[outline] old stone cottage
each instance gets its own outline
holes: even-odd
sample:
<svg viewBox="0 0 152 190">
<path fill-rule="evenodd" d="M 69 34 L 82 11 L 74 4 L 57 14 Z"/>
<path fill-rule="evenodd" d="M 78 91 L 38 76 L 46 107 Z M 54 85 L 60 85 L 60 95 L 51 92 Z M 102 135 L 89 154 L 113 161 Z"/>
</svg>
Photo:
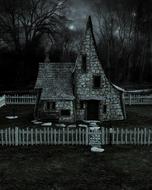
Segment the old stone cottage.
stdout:
<svg viewBox="0 0 152 190">
<path fill-rule="evenodd" d="M 61 122 L 71 122 L 83 120 L 123 120 L 125 117 L 125 112 L 123 100 L 123 91 L 112 84 L 107 78 L 104 72 L 101 64 L 97 55 L 96 46 L 91 19 L 90 16 L 87 23 L 86 31 L 82 42 L 81 49 L 77 57 L 76 63 L 39 63 L 39 70 L 35 88 L 39 90 L 39 95 L 37 100 L 36 109 L 36 116 L 39 117 L 46 115 L 51 118 L 55 117 Z"/>
</svg>

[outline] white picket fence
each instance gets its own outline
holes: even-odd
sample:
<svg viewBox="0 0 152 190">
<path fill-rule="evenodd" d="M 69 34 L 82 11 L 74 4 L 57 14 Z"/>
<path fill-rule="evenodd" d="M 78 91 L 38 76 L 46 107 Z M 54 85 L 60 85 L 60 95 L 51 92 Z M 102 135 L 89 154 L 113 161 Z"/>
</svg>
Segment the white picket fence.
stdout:
<svg viewBox="0 0 152 190">
<path fill-rule="evenodd" d="M 67 128 L 53 128 L 45 127 L 40 129 L 34 128 L 28 128 L 24 129 L 16 127 L 15 128 L 11 128 L 3 129 L 0 130 L 0 145 L 12 145 L 16 146 L 21 145 L 58 145 L 62 144 L 63 145 L 88 145 L 88 128 L 75 128 L 77 129 L 71 128 L 73 129 Z"/>
<path fill-rule="evenodd" d="M 135 145 L 151 145 L 152 143 L 152 129 L 140 128 L 127 129 L 119 128 L 112 128 L 110 129 L 102 127 L 97 133 L 93 131 L 88 128 L 55 128 L 51 127 L 37 128 L 20 128 L 16 127 L 14 128 L 0 129 L 0 145 L 4 146 L 5 145 L 13 146 L 26 145 L 81 145 L 87 145 L 91 144 L 92 138 L 93 137 L 101 138 L 102 139 L 96 143 L 100 143 L 101 145 L 105 145 L 109 144 L 118 145 L 130 144 Z"/>
<path fill-rule="evenodd" d="M 152 94 L 148 95 L 145 95 L 135 94 L 128 93 L 124 95 L 125 103 L 127 105 L 152 105 Z"/>
<path fill-rule="evenodd" d="M 19 91 L 21 94 L 21 92 L 26 94 L 22 94 L 22 95 L 17 92 L 15 94 L 15 91 L 1 91 L 1 94 L 6 94 L 4 95 L 6 98 L 6 104 L 35 104 L 37 96 L 36 95 L 36 91 L 32 90 L 28 90 L 30 91 Z M 124 100 L 126 105 L 152 105 L 152 94 L 147 95 L 136 93 L 134 93 L 127 91 L 124 94 Z M 4 96 L 1 96 L 0 99 L 0 106 L 1 104 L 1 98 Z"/>
<path fill-rule="evenodd" d="M 6 95 L 6 104 L 10 105 L 11 104 L 22 104 L 20 105 L 25 104 L 35 104 L 36 102 L 36 95 Z"/>
<path fill-rule="evenodd" d="M 112 144 L 121 145 L 126 144 L 143 145 L 151 145 L 152 143 L 152 129 L 140 128 L 127 129 L 119 128 L 112 128 L 110 129 L 106 128 L 102 128 L 102 144 Z"/>
<path fill-rule="evenodd" d="M 6 103 L 6 99 L 5 95 L 4 95 L 0 97 L 0 108 L 4 106 Z"/>
</svg>

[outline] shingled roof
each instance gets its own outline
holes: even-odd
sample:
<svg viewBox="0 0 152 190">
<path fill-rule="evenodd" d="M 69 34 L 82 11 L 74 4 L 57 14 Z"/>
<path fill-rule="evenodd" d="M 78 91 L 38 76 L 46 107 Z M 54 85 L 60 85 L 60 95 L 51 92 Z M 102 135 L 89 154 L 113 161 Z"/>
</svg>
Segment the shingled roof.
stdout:
<svg viewBox="0 0 152 190">
<path fill-rule="evenodd" d="M 41 100 L 62 99 L 66 100 L 65 99 L 69 100 L 74 99 L 72 84 L 72 73 L 74 65 L 74 63 L 41 63 L 40 62 L 39 67 L 38 75 L 35 87 L 37 89 L 42 89 Z"/>
</svg>

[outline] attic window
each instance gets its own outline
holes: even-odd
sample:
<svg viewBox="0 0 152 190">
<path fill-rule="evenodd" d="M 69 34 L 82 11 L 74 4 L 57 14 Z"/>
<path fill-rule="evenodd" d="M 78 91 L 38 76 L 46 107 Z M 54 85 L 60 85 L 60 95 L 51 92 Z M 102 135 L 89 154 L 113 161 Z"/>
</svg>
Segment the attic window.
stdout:
<svg viewBox="0 0 152 190">
<path fill-rule="evenodd" d="M 61 116 L 70 116 L 70 110 L 61 110 Z"/>
<path fill-rule="evenodd" d="M 93 87 L 96 88 L 100 88 L 101 84 L 101 77 L 99 76 L 93 76 Z"/>
<path fill-rule="evenodd" d="M 87 56 L 88 55 L 84 54 L 82 56 L 82 71 L 85 72 L 86 72 L 87 66 Z"/>
</svg>

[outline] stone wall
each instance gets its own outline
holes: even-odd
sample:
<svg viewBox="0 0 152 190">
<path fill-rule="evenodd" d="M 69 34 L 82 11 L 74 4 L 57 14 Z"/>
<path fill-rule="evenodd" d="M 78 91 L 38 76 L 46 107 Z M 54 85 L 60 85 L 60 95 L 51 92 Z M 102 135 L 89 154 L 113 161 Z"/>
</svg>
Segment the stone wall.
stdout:
<svg viewBox="0 0 152 190">
<path fill-rule="evenodd" d="M 60 113 L 60 115 L 61 115 L 61 111 L 62 109 L 69 110 L 70 110 L 70 116 L 66 116 L 65 118 L 65 116 L 60 116 L 60 117 L 59 121 L 62 122 L 74 122 L 74 110 L 73 105 L 74 107 L 73 102 L 74 101 L 69 101 L 63 100 L 61 101 L 57 101 L 56 104 L 56 111 L 57 109 Z"/>
<path fill-rule="evenodd" d="M 41 101 L 41 106 L 40 110 L 44 112 L 44 113 L 47 112 L 55 111 L 59 113 L 59 122 L 74 122 L 75 118 L 74 120 L 75 116 L 74 118 L 74 109 L 73 105 L 74 107 L 73 101 L 69 100 L 52 100 L 52 101 L 50 100 L 50 102 L 55 102 L 55 108 L 53 111 L 52 109 L 48 110 L 46 108 L 46 103 L 49 102 L 49 100 L 45 101 Z M 70 110 L 70 116 L 62 116 L 61 114 L 61 110 Z"/>
<path fill-rule="evenodd" d="M 99 117 L 101 121 L 104 120 L 110 120 L 108 119 L 116 120 L 120 120 L 124 119 L 124 118 L 121 101 L 121 93 L 123 92 L 118 91 L 108 80 L 104 73 L 103 69 L 98 58 L 95 45 L 94 37 L 91 28 L 89 28 L 86 32 L 85 36 L 80 53 L 78 56 L 76 63 L 75 78 L 75 89 L 77 100 L 77 119 L 85 119 L 86 114 L 86 106 L 84 109 L 80 109 L 79 102 L 81 100 L 98 100 L 100 101 L 99 110 Z M 101 76 L 101 85 L 99 89 L 97 89 L 93 88 L 93 76 Z M 87 56 L 86 60 L 87 67 L 85 73 L 82 69 L 82 55 L 86 55 Z M 103 113 L 103 106 L 106 105 L 107 109 L 106 114 Z"/>
</svg>

